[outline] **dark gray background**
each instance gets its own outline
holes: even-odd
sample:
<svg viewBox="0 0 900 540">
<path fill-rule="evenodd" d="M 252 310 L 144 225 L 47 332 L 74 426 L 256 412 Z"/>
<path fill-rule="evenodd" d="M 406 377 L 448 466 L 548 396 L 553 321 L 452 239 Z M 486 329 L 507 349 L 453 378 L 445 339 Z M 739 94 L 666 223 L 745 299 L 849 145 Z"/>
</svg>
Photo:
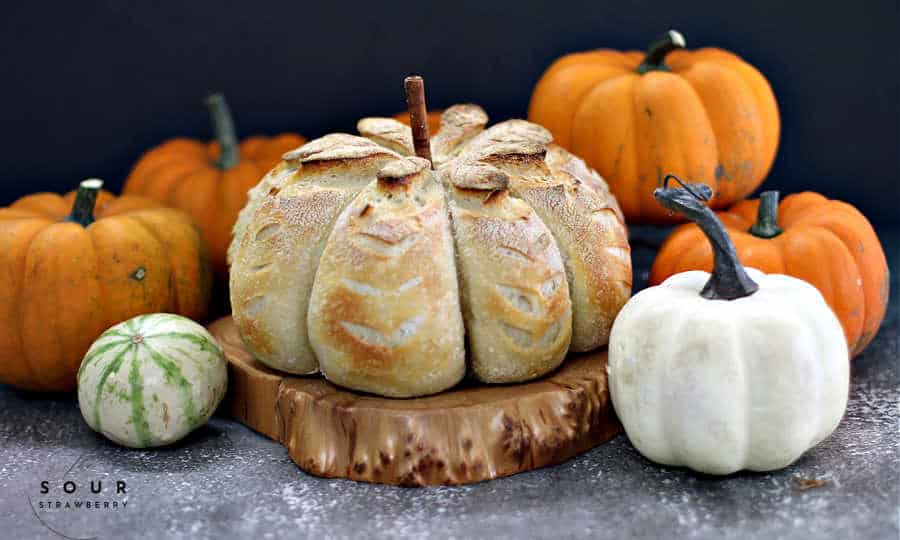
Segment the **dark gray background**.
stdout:
<svg viewBox="0 0 900 540">
<path fill-rule="evenodd" d="M 766 74 L 779 100 L 784 125 L 777 162 L 765 187 L 791 192 L 810 188 L 856 204 L 876 222 L 897 222 L 898 185 L 900 42 L 897 35 L 900 7 L 897 1 L 825 2 L 766 0 L 751 2 L 603 0 L 404 2 L 229 2 L 205 0 L 186 2 L 123 2 L 87 0 L 76 2 L 21 2 L 5 6 L 0 26 L 0 124 L 4 131 L 0 153 L 0 204 L 35 190 L 68 190 L 84 177 L 101 175 L 116 190 L 141 151 L 175 134 L 208 137 L 209 129 L 200 98 L 213 89 L 227 93 L 242 134 L 294 130 L 313 137 L 335 130 L 352 131 L 357 117 L 394 112 L 403 108 L 400 81 L 410 71 L 426 76 L 430 105 L 437 107 L 463 101 L 479 101 L 495 119 L 524 115 L 534 82 L 554 58 L 567 52 L 600 47 L 640 48 L 669 27 L 683 31 L 690 46 L 718 45 L 740 54 Z"/>
</svg>

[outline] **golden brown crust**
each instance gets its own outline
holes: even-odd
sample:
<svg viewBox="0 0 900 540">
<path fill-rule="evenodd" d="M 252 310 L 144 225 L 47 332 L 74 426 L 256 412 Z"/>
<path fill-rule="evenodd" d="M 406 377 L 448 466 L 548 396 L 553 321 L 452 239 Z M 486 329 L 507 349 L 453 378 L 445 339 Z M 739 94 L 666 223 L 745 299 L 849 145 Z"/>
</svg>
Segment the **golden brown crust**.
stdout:
<svg viewBox="0 0 900 540">
<path fill-rule="evenodd" d="M 434 162 L 436 167 L 440 167 L 450 161 L 466 143 L 483 131 L 488 121 L 488 116 L 480 106 L 472 104 L 461 104 L 449 107 L 441 114 L 441 129 L 432 139 L 431 144 Z"/>
<path fill-rule="evenodd" d="M 371 179 L 384 163 L 396 159 L 397 155 L 359 137 L 340 135 L 330 137 L 327 141 L 317 140 L 289 153 L 294 163 L 302 163 L 273 189 L 259 192 L 245 210 L 249 211 L 237 238 L 230 274 L 231 301 L 235 320 L 247 345 L 261 361 L 277 369 L 300 374 L 314 372 L 318 365 L 307 336 L 307 307 L 318 261 L 335 220 L 340 212 Z"/>
<path fill-rule="evenodd" d="M 583 351 L 605 344 L 615 315 L 631 293 L 630 251 L 620 210 L 602 178 L 577 158 L 552 143 L 548 130 L 523 120 L 510 120 L 485 129 L 487 117 L 477 105 L 460 105 L 444 111 L 440 134 L 431 140 L 436 172 L 425 159 L 400 156 L 412 152 L 410 128 L 390 119 L 366 118 L 357 127 L 367 138 L 334 133 L 295 150 L 255 188 L 235 230 L 236 253 L 231 282 L 235 318 L 253 351 L 272 366 L 301 373 L 320 364 L 329 379 L 352 388 L 392 396 L 411 396 L 437 392 L 455 384 L 464 371 L 463 319 L 468 331 L 468 345 L 474 375 L 489 382 L 520 381 L 542 375 L 558 366 L 568 350 Z M 459 264 L 459 286 L 454 261 L 454 246 Z"/>
<path fill-rule="evenodd" d="M 232 239 L 227 252 L 227 261 L 230 267 L 249 222 L 264 199 L 268 196 L 275 196 L 282 187 L 301 178 L 312 176 L 319 167 L 323 166 L 327 169 L 360 160 L 379 160 L 385 157 L 397 157 L 394 153 L 388 151 L 367 139 L 347 134 L 336 133 L 321 137 L 284 154 L 283 161 L 266 174 L 257 185 L 248 191 L 248 201 L 239 214 L 232 231 Z"/>
<path fill-rule="evenodd" d="M 369 185 L 339 217 L 321 259 L 310 303 L 309 336 L 324 373 L 329 380 L 346 387 L 392 397 L 409 397 L 433 393 L 455 385 L 466 371 L 463 334 L 450 229 L 443 195 L 424 159 L 408 158 L 387 164 L 378 175 L 379 181 Z M 397 189 L 397 179 L 404 179 L 403 189 Z"/>
<path fill-rule="evenodd" d="M 449 182 L 457 188 L 462 189 L 485 190 L 489 191 L 498 190 L 507 190 L 509 182 L 508 176 L 497 168 L 484 163 L 461 163 L 448 170 Z"/>
<path fill-rule="evenodd" d="M 550 142 L 553 137 L 543 127 L 521 120 L 510 120 L 491 127 L 473 139 L 454 161 L 465 162 L 477 160 L 491 164 L 509 175 L 510 192 L 530 204 L 553 234 L 565 262 L 567 277 L 572 299 L 573 329 L 570 350 L 587 351 L 606 344 L 613 320 L 631 294 L 631 262 L 626 230 L 617 204 L 600 177 L 574 156 Z M 584 181 L 567 171 L 581 175 Z M 589 187 L 588 181 L 597 188 Z"/>
<path fill-rule="evenodd" d="M 531 205 L 552 232 L 564 257 L 573 301 L 573 335 L 570 349 L 577 352 L 591 350 L 607 343 L 614 318 L 630 296 L 632 282 L 630 249 L 624 227 L 613 208 L 595 192 L 567 173 L 560 171 L 553 175 L 551 182 L 537 182 L 522 178 L 513 185 L 513 192 Z"/>
<path fill-rule="evenodd" d="M 411 156 L 415 155 L 413 144 L 411 128 L 392 118 L 371 117 L 358 120 L 357 129 L 360 134 L 376 143 L 389 149 L 403 156 Z"/>
<path fill-rule="evenodd" d="M 283 159 L 287 161 L 298 161 L 303 164 L 328 161 L 330 162 L 339 161 L 343 162 L 370 157 L 384 153 L 383 148 L 366 138 L 340 133 L 335 133 L 323 136 L 284 154 Z"/>
<path fill-rule="evenodd" d="M 250 221 L 262 202 L 268 194 L 275 194 L 286 183 L 293 179 L 299 165 L 296 161 L 283 161 L 266 174 L 259 183 L 248 191 L 248 201 L 240 211 L 232 230 L 232 239 L 229 245 L 226 256 L 229 267 L 231 266 L 238 250 L 240 242 Z"/>
<path fill-rule="evenodd" d="M 504 169 L 517 165 L 531 166 L 539 166 L 542 170 L 547 147 L 547 138 L 550 134 L 545 129 L 537 125 L 521 120 L 509 120 L 495 125 L 476 136 L 458 153 L 457 160 L 470 162 L 479 160 L 502 165 Z M 540 175 L 543 171 L 539 170 L 533 172 Z"/>
<path fill-rule="evenodd" d="M 431 164 L 428 160 L 417 157 L 408 157 L 410 158 L 394 160 L 388 163 L 378 171 L 376 177 L 382 189 L 390 189 L 394 186 L 401 185 L 412 185 L 414 178 L 430 168 Z"/>
<path fill-rule="evenodd" d="M 549 144 L 547 148 L 546 162 L 551 171 L 561 171 L 569 174 L 581 183 L 585 184 L 597 193 L 600 197 L 617 215 L 621 224 L 625 227 L 625 219 L 617 200 L 610 190 L 604 178 L 596 171 L 588 166 L 585 161 L 556 144 Z"/>
<path fill-rule="evenodd" d="M 230 272 L 230 289 L 233 312 L 246 344 L 256 357 L 268 365 L 288 372 L 301 374 L 314 372 L 318 365 L 306 340 L 305 323 L 306 318 L 304 292 L 312 283 L 314 272 L 300 262 L 317 258 L 330 224 L 339 211 L 351 198 L 344 190 L 308 189 L 304 186 L 286 188 L 280 196 L 264 199 L 246 229 L 247 233 L 237 249 Z"/>
<path fill-rule="evenodd" d="M 561 204 L 548 198 L 545 202 L 552 210 L 552 215 L 561 219 L 557 227 L 553 226 L 551 216 L 545 220 L 554 231 L 570 267 L 582 269 L 584 280 L 573 284 L 573 297 L 578 305 L 574 321 L 572 351 L 586 351 L 606 344 L 613 320 L 631 295 L 632 275 L 630 248 L 624 216 L 615 197 L 602 177 L 581 159 L 555 144 L 549 144 L 546 161 L 556 180 L 565 186 L 560 198 L 567 202 Z M 542 204 L 534 207 L 540 214 Z"/>
<path fill-rule="evenodd" d="M 548 230 L 530 207 L 522 201 L 508 197 L 506 190 L 454 189 L 450 190 L 450 208 L 460 272 L 460 287 L 472 372 L 482 381 L 496 383 L 519 382 L 532 379 L 555 369 L 565 357 L 571 336 L 572 313 L 562 258 Z M 473 169 L 493 177 L 504 176 L 500 171 L 482 165 L 476 169 L 464 165 L 451 174 L 451 182 L 461 183 L 453 177 L 463 173 L 466 184 L 472 184 Z"/>
</svg>

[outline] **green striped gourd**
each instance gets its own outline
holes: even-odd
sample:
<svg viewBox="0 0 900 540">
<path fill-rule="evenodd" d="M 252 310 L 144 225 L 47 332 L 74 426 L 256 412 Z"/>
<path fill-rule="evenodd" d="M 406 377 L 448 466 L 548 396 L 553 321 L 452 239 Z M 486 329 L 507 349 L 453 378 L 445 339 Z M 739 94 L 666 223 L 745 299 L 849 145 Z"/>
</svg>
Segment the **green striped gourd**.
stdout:
<svg viewBox="0 0 900 540">
<path fill-rule="evenodd" d="M 167 445 L 179 440 L 196 428 L 206 423 L 224 396 L 227 385 L 227 372 L 223 351 L 205 328 L 189 319 L 175 314 L 151 314 L 136 317 L 111 327 L 96 340 L 86 354 L 78 373 L 78 398 L 82 415 L 91 428 L 115 442 L 128 447 L 141 448 Z"/>
</svg>

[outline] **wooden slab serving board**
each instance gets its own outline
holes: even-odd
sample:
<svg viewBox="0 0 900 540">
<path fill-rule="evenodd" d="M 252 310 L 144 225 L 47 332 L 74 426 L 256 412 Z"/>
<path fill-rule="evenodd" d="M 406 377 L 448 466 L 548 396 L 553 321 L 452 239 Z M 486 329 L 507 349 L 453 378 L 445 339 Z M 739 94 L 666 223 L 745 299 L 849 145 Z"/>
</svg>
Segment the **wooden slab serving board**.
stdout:
<svg viewBox="0 0 900 540">
<path fill-rule="evenodd" d="M 473 483 L 559 463 L 604 442 L 620 432 L 621 427 L 614 414 L 607 387 L 605 351 L 570 356 L 560 369 L 544 378 L 524 384 L 497 386 L 461 386 L 437 395 L 413 399 L 391 399 L 349 391 L 330 384 L 320 376 L 291 376 L 267 368 L 246 352 L 231 316 L 215 321 L 209 329 L 223 347 L 229 363 L 229 391 L 225 406 L 238 421 L 285 446 L 294 462 L 305 471 L 318 476 L 347 478 L 362 481 L 411 486 Z"/>
</svg>

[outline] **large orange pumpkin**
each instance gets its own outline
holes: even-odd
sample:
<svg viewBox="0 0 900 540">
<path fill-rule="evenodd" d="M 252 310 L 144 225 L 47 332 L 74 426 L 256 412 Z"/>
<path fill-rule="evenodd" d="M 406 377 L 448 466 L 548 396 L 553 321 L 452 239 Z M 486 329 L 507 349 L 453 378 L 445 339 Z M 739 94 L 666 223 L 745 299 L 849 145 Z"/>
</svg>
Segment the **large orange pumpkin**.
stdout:
<svg viewBox="0 0 900 540">
<path fill-rule="evenodd" d="M 723 208 L 749 195 L 765 178 L 774 160 L 779 139 L 780 123 L 776 101 L 767 80 L 752 66 L 730 52 L 711 47 L 686 52 L 684 38 L 673 30 L 643 53 L 636 51 L 622 52 L 604 49 L 567 55 L 557 60 L 541 77 L 530 100 L 529 119 L 550 129 L 557 143 L 583 158 L 607 180 L 629 223 L 669 223 L 682 220 L 679 216 L 671 215 L 655 202 L 652 195 L 665 173 L 674 173 L 689 181 L 707 183 L 713 190 L 712 208 Z"/>
<path fill-rule="evenodd" d="M 733 239 L 741 263 L 768 273 L 786 274 L 805 280 L 818 288 L 841 322 L 852 357 L 859 354 L 876 334 L 884 316 L 888 299 L 889 279 L 887 263 L 882 247 L 870 223 L 857 209 L 846 203 L 828 199 L 818 193 L 806 192 L 788 196 L 778 206 L 778 192 L 771 191 L 761 194 L 761 199 L 742 201 L 718 215 Z M 697 226 L 689 223 L 680 227 L 664 242 L 651 269 L 650 284 L 659 284 L 671 275 L 689 270 L 711 270 L 713 259 L 712 249 Z"/>
<path fill-rule="evenodd" d="M 170 311 L 203 321 L 206 314 L 212 282 L 202 234 L 187 214 L 142 197 L 115 197 L 105 192 L 98 193 L 101 183 L 98 179 L 83 182 L 76 196 L 74 192 L 64 196 L 44 192 L 27 196 L 0 210 L 0 381 L 26 390 L 67 391 L 74 388 L 79 363 L 93 341 L 108 327 L 139 314 Z"/>
<path fill-rule="evenodd" d="M 225 253 L 230 240 L 232 228 L 238 213 L 246 203 L 248 190 L 258 183 L 265 174 L 280 161 L 283 154 L 305 143 L 305 139 L 297 134 L 285 133 L 273 137 L 253 136 L 245 139 L 239 145 L 230 111 L 222 95 L 216 94 L 207 98 L 206 104 L 210 112 L 216 140 L 207 143 L 185 138 L 171 139 L 145 153 L 137 162 L 126 180 L 123 193 L 147 196 L 188 212 L 200 226 L 208 243 L 214 270 L 221 275 L 227 271 Z"/>
</svg>

